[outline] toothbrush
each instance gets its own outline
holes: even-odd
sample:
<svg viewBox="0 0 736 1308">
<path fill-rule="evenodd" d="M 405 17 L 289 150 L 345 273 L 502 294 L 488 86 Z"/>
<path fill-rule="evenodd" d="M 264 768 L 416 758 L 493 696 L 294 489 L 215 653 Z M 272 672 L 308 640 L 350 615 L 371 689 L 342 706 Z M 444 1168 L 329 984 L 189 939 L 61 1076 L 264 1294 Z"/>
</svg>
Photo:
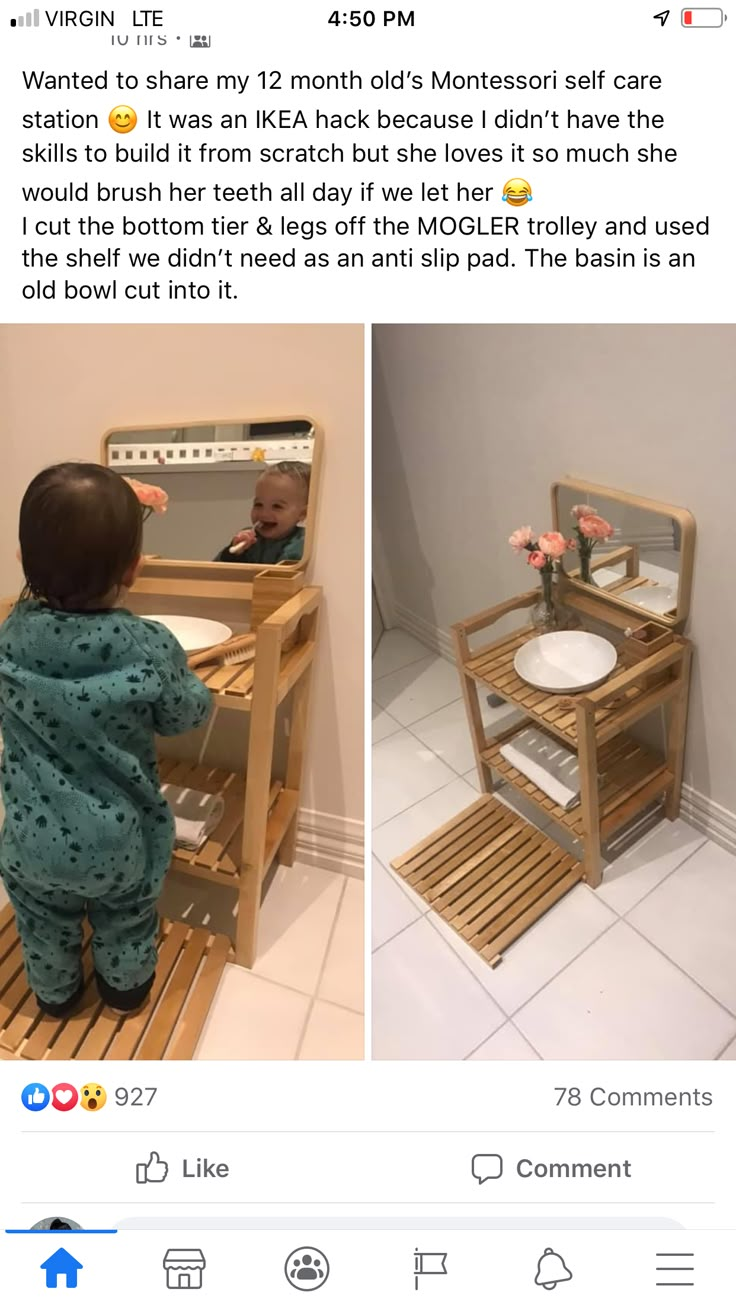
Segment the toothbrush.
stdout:
<svg viewBox="0 0 736 1308">
<path fill-rule="evenodd" d="M 244 552 L 250 547 L 253 542 L 247 539 L 230 546 L 228 552 L 234 555 L 238 555 Z M 254 535 L 260 525 L 260 522 L 253 523 Z"/>
</svg>

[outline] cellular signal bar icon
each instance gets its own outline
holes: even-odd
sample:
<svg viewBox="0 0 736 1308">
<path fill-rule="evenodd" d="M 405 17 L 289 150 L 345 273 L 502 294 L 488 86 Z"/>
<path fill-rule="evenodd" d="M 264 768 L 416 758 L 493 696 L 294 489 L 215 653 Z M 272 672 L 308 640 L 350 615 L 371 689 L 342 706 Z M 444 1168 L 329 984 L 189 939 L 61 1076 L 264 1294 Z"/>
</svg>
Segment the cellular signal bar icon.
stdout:
<svg viewBox="0 0 736 1308">
<path fill-rule="evenodd" d="M 38 8 L 16 18 L 10 19 L 10 27 L 38 27 L 40 23 L 40 12 Z"/>
</svg>

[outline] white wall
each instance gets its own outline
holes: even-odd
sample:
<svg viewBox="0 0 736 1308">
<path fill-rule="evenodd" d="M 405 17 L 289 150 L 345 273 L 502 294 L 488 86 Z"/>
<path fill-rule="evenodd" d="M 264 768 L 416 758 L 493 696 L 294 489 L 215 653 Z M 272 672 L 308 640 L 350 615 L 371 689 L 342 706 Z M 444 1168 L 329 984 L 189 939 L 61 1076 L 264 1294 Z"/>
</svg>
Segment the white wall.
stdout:
<svg viewBox="0 0 736 1308">
<path fill-rule="evenodd" d="M 22 581 L 16 560 L 18 503 L 28 482 L 44 465 L 66 459 L 98 460 L 102 432 L 113 427 L 302 413 L 315 419 L 325 430 L 324 474 L 311 580 L 324 587 L 325 596 L 312 704 L 312 735 L 303 800 L 305 808 L 341 819 L 354 838 L 363 816 L 363 330 L 360 326 L 147 325 L 33 326 L 0 327 L 0 438 L 3 455 L 0 526 L 0 595 L 16 594 Z"/>
<path fill-rule="evenodd" d="M 374 344 L 374 501 L 383 557 L 388 559 L 397 611 L 416 615 L 418 627 L 446 629 L 451 623 L 530 587 L 530 569 L 513 555 L 506 541 L 513 528 L 530 522 L 539 532 L 550 525 L 549 484 L 562 474 L 686 506 L 695 515 L 698 532 L 693 599 L 688 633 L 696 647 L 691 697 L 685 779 L 697 792 L 736 815 L 736 679 L 733 674 L 736 625 L 732 547 L 736 477 L 736 327 L 664 325 L 406 326 L 377 326 Z"/>
</svg>

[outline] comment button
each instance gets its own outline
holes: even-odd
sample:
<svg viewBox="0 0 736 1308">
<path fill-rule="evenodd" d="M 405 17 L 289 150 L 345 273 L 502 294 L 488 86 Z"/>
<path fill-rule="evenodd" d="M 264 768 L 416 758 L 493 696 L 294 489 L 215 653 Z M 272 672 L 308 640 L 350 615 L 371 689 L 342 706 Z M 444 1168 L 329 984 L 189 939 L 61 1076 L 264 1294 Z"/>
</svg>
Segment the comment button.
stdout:
<svg viewBox="0 0 736 1308">
<path fill-rule="evenodd" d="M 503 1160 L 501 1155 L 494 1153 L 488 1154 L 477 1154 L 473 1156 L 471 1167 L 472 1175 L 481 1185 L 488 1180 L 501 1178 L 503 1171 Z"/>
</svg>

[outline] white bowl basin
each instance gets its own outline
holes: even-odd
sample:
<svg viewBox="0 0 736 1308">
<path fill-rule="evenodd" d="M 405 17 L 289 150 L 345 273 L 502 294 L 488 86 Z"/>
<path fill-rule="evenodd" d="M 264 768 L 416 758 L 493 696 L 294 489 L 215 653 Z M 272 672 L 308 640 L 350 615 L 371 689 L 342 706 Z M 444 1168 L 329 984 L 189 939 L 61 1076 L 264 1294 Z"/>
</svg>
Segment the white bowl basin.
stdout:
<svg viewBox="0 0 736 1308">
<path fill-rule="evenodd" d="M 187 654 L 195 653 L 228 640 L 233 631 L 225 624 L 212 620 L 181 615 L 154 615 L 144 614 L 146 618 L 160 623 L 168 629 L 180 643 Z"/>
<path fill-rule="evenodd" d="M 677 608 L 677 587 L 661 584 L 637 586 L 621 593 L 621 597 L 643 609 L 659 614 L 665 614 Z"/>
<path fill-rule="evenodd" d="M 515 670 L 521 679 L 538 689 L 554 693 L 581 692 L 601 684 L 610 674 L 617 662 L 617 651 L 613 644 L 602 637 L 581 631 L 565 631 L 544 634 L 523 645 L 516 653 L 514 660 Z"/>
</svg>

